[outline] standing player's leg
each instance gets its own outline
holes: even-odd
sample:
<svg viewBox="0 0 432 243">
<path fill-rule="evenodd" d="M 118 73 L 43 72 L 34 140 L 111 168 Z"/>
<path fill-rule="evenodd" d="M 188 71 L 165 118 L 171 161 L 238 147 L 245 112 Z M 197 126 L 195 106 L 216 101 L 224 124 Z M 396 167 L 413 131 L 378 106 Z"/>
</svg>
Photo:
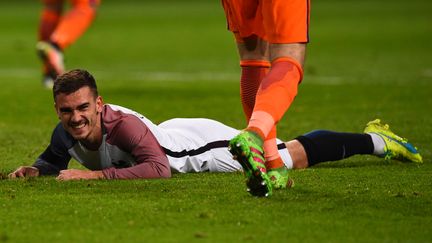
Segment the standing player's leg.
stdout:
<svg viewBox="0 0 432 243">
<path fill-rule="evenodd" d="M 242 39 L 242 42 L 237 43 L 241 61 L 240 62 L 242 71 L 240 85 L 240 94 L 243 108 L 247 121 L 250 120 L 255 104 L 256 95 L 262 81 L 266 76 L 270 68 L 270 63 L 267 61 L 269 53 L 268 42 L 253 34 L 252 36 Z M 269 134 L 264 141 L 263 146 L 266 168 L 270 169 L 269 174 L 273 185 L 277 188 L 285 187 L 288 182 L 288 171 L 285 167 L 283 162 L 279 154 L 276 142 L 276 126 L 273 127 Z"/>
<path fill-rule="evenodd" d="M 247 121 L 249 121 L 255 105 L 255 100 L 257 92 L 262 80 L 267 74 L 270 68 L 268 49 L 268 43 L 255 35 L 253 35 L 246 38 L 242 38 L 241 41 L 237 40 L 237 48 L 239 52 L 241 72 L 240 85 L 240 94 L 243 110 Z"/>
<path fill-rule="evenodd" d="M 49 41 L 52 33 L 53 33 L 59 22 L 62 14 L 64 1 L 62 0 L 43 0 L 43 10 L 42 8 L 40 19 L 38 33 L 38 40 L 41 41 Z"/>
<path fill-rule="evenodd" d="M 255 106 L 252 116 L 247 129 L 260 135 L 260 137 L 265 138 L 264 147 L 268 157 L 266 165 L 270 179 L 274 188 L 285 188 L 288 181 L 288 171 L 284 165 L 280 157 L 270 157 L 277 151 L 275 139 L 276 139 L 276 125 L 290 106 L 297 94 L 298 87 L 303 75 L 303 68 L 301 64 L 304 60 L 305 52 L 305 44 L 295 44 L 270 44 L 270 55 L 273 60 L 271 70 L 263 80 L 257 94 Z M 285 48 L 278 48 L 282 46 Z M 277 47 L 275 52 L 275 46 Z"/>
<path fill-rule="evenodd" d="M 242 70 L 240 84 L 240 94 L 242 102 L 242 105 L 247 121 L 250 121 L 253 110 L 255 106 L 255 101 L 257 93 L 262 81 L 267 75 L 270 68 L 268 42 L 255 35 L 253 35 L 242 39 L 242 42 L 237 43 L 241 61 L 240 62 Z M 264 191 L 269 190 L 267 185 L 262 186 L 263 182 L 270 183 L 269 179 L 265 182 L 266 178 L 265 175 L 259 175 L 260 173 L 265 172 L 266 168 L 263 164 L 268 164 L 268 162 L 278 161 L 282 161 L 279 155 L 276 145 L 276 128 L 275 125 L 270 133 L 275 135 L 270 137 L 270 139 L 265 139 L 263 148 L 264 156 L 264 161 L 259 162 L 259 157 L 251 158 L 254 162 L 247 162 L 243 159 L 244 163 L 256 163 L 255 173 L 250 173 L 248 177 L 247 185 L 251 193 L 254 195 L 256 194 L 254 190 L 261 191 L 264 187 Z M 264 181 L 259 178 L 263 177 Z M 233 151 L 235 154 L 235 148 Z"/>
<path fill-rule="evenodd" d="M 259 145 L 264 139 L 270 142 L 267 147 L 272 148 L 276 146 L 271 140 L 276 138 L 276 133 L 274 127 L 279 121 L 290 106 L 297 94 L 298 84 L 301 82 L 303 74 L 303 67 L 306 45 L 308 38 L 309 6 L 307 1 L 300 0 L 290 1 L 282 1 L 276 0 L 271 2 L 265 1 L 260 2 L 262 10 L 263 20 L 265 35 L 270 44 L 270 51 L 271 68 L 269 72 L 263 80 L 257 93 L 254 109 L 246 131 L 233 139 L 233 146 L 238 146 L 242 151 L 241 142 L 247 140 L 240 137 L 253 137 L 252 141 Z M 273 162 L 267 164 L 268 174 L 274 188 L 283 188 L 288 178 L 288 173 L 279 157 L 271 161 Z"/>
<path fill-rule="evenodd" d="M 72 7 L 67 13 L 58 20 L 55 28 L 50 31 L 49 37 L 43 39 L 37 44 L 38 53 L 46 66 L 50 77 L 54 78 L 65 71 L 63 56 L 63 50 L 76 41 L 88 28 L 93 21 L 96 15 L 96 11 L 99 4 L 99 0 L 72 0 L 71 3 Z M 45 0 L 51 2 L 53 0 Z M 59 1 L 63 4 L 63 1 Z"/>
<path fill-rule="evenodd" d="M 43 7 L 40 18 L 38 33 L 38 41 L 37 47 L 38 53 L 42 60 L 42 73 L 43 77 L 42 81 L 44 86 L 48 88 L 51 88 L 53 84 L 53 81 L 57 75 L 55 71 L 50 66 L 46 60 L 49 53 L 53 53 L 53 51 L 55 55 L 56 50 L 52 50 L 51 46 L 47 44 L 40 44 L 43 43 L 48 43 L 52 34 L 55 30 L 57 26 L 60 21 L 64 5 L 64 0 L 43 0 Z M 46 51 L 42 50 L 46 49 Z"/>
<path fill-rule="evenodd" d="M 254 106 L 256 93 L 262 79 L 266 74 L 269 66 L 268 57 L 268 44 L 262 37 L 264 33 L 262 28 L 256 28 L 256 24 L 262 23 L 262 16 L 260 12 L 259 0 L 222 0 L 223 5 L 227 19 L 228 29 L 234 34 L 240 55 L 242 69 L 241 90 L 242 102 L 246 117 L 249 118 Z M 270 181 L 266 174 L 265 161 L 262 143 L 257 145 L 248 137 L 244 142 L 231 142 L 230 151 L 242 166 L 246 177 L 246 184 L 251 194 L 257 196 L 267 196 L 271 194 L 271 188 Z M 242 145 L 241 148 L 236 146 L 237 144 Z"/>
</svg>

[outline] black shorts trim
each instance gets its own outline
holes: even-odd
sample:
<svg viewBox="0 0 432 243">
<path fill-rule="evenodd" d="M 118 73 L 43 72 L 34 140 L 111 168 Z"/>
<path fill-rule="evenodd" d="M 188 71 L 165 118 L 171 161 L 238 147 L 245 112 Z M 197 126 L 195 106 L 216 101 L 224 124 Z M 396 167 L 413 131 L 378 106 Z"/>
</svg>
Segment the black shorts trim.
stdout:
<svg viewBox="0 0 432 243">
<path fill-rule="evenodd" d="M 189 150 L 175 151 L 170 150 L 164 147 L 162 147 L 164 151 L 168 156 L 176 158 L 179 158 L 187 156 L 195 156 L 206 152 L 212 149 L 221 148 L 227 148 L 228 150 L 229 140 L 220 140 L 218 141 L 214 141 L 196 149 Z M 277 145 L 278 149 L 279 150 L 286 149 L 286 147 L 285 143 L 281 143 Z"/>
<path fill-rule="evenodd" d="M 212 149 L 219 148 L 228 148 L 229 140 L 221 140 L 219 141 L 214 141 L 196 149 L 188 150 L 176 151 L 172 151 L 166 148 L 162 147 L 167 156 L 178 158 L 179 158 L 187 156 L 195 156 L 206 152 Z"/>
</svg>

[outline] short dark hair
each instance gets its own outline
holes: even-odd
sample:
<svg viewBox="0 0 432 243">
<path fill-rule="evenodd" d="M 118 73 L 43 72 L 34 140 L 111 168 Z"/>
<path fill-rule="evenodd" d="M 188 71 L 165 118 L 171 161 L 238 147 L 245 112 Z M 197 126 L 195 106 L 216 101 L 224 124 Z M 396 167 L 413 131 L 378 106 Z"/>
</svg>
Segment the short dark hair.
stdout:
<svg viewBox="0 0 432 243">
<path fill-rule="evenodd" d="M 53 97 L 55 101 L 56 96 L 62 93 L 65 94 L 70 94 L 77 91 L 81 88 L 86 86 L 90 88 L 95 98 L 98 97 L 98 92 L 96 83 L 94 78 L 88 71 L 81 69 L 76 69 L 69 71 L 60 75 L 55 79 L 53 87 Z"/>
</svg>

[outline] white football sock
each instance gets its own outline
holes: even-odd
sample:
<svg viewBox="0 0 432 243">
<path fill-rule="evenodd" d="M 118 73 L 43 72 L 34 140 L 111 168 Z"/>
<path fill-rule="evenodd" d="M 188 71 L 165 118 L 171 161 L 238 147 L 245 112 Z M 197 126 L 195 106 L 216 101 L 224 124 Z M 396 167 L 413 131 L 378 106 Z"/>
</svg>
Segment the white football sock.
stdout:
<svg viewBox="0 0 432 243">
<path fill-rule="evenodd" d="M 383 138 L 379 135 L 375 133 L 367 133 L 371 136 L 374 147 L 373 155 L 374 154 L 379 156 L 384 154 L 384 149 L 386 146 L 386 144 Z"/>
</svg>

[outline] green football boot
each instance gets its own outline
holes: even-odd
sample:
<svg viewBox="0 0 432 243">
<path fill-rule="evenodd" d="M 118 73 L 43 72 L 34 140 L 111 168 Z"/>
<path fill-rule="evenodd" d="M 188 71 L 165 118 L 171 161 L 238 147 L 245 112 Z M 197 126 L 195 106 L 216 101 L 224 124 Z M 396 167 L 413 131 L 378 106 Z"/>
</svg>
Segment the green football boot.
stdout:
<svg viewBox="0 0 432 243">
<path fill-rule="evenodd" d="M 382 156 L 387 160 L 393 159 L 403 161 L 407 161 L 419 163 L 423 162 L 422 158 L 418 151 L 408 140 L 397 135 L 391 131 L 388 124 L 382 125 L 380 119 L 375 119 L 375 120 L 368 122 L 364 131 L 366 133 L 374 133 L 380 136 L 385 142 L 384 154 Z"/>
<path fill-rule="evenodd" d="M 290 177 L 289 179 L 288 169 L 284 166 L 279 168 L 273 169 L 269 169 L 267 174 L 270 179 L 272 186 L 273 189 L 279 189 L 290 188 L 294 186 L 294 182 Z"/>
<path fill-rule="evenodd" d="M 265 165 L 264 152 L 262 146 L 263 146 L 263 142 L 257 134 L 249 131 L 243 131 L 232 139 L 229 141 L 229 150 L 235 159 L 240 163 L 243 168 L 244 174 L 246 178 L 246 182 L 247 190 L 251 195 L 259 197 L 267 197 L 272 195 L 272 185 L 267 173 Z"/>
</svg>

